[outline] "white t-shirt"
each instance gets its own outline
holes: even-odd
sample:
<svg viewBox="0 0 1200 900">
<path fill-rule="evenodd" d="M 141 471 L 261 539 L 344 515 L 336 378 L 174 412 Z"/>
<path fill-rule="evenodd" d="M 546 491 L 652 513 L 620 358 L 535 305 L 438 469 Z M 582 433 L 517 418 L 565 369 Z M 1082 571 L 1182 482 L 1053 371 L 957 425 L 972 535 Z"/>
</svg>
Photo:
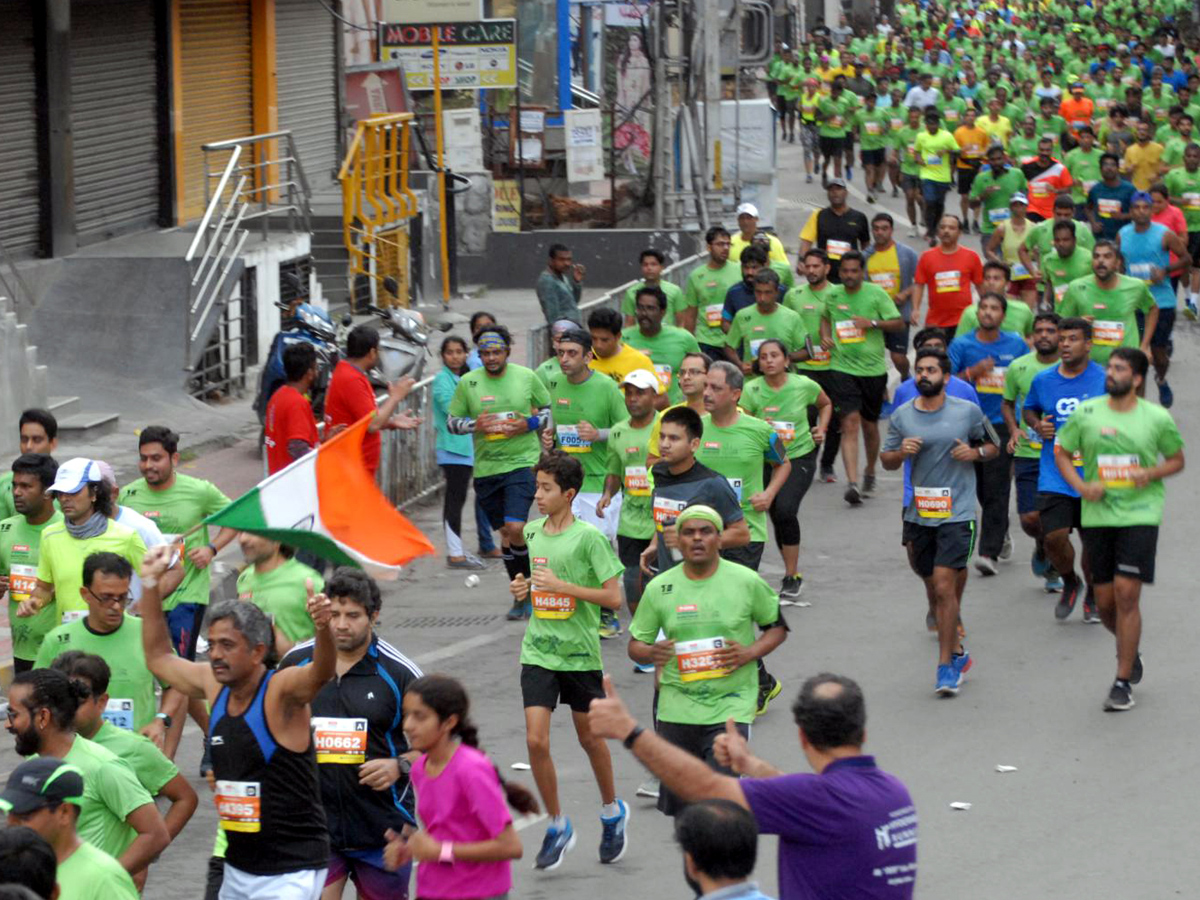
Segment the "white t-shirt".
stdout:
<svg viewBox="0 0 1200 900">
<path fill-rule="evenodd" d="M 115 521 L 135 530 L 139 535 L 147 549 L 167 543 L 157 525 L 150 519 L 128 507 L 118 506 Z M 140 599 L 142 592 L 142 586 L 135 565 L 130 587 L 130 592 L 134 604 Z"/>
<path fill-rule="evenodd" d="M 931 86 L 929 89 L 922 89 L 919 84 L 910 88 L 904 100 L 904 106 L 910 108 L 914 106 L 922 110 L 927 107 L 936 105 L 941 93 Z"/>
</svg>

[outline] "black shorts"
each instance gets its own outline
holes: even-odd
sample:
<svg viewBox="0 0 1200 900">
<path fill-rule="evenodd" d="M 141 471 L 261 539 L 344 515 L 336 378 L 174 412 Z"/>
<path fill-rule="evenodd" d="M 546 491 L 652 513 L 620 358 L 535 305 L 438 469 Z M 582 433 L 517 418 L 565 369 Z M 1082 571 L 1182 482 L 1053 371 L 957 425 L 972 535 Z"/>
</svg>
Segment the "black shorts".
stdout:
<svg viewBox="0 0 1200 900">
<path fill-rule="evenodd" d="M 727 560 L 738 563 L 751 569 L 757 571 L 761 562 L 765 544 L 761 541 L 752 541 L 743 546 L 726 548 L 720 552 L 721 557 Z"/>
<path fill-rule="evenodd" d="M 907 323 L 902 331 L 884 331 L 884 341 L 885 347 L 889 352 L 903 354 L 907 353 L 909 347 L 910 337 L 910 327 Z"/>
<path fill-rule="evenodd" d="M 899 185 L 903 191 L 920 191 L 920 179 L 918 175 L 910 174 L 901 172 L 899 176 Z"/>
<path fill-rule="evenodd" d="M 886 152 L 885 148 L 880 148 L 876 149 L 860 149 L 860 161 L 864 165 L 883 166 L 886 160 L 885 154 Z"/>
<path fill-rule="evenodd" d="M 1155 330 L 1150 339 L 1150 346 L 1155 347 L 1166 347 L 1171 340 L 1176 314 L 1176 308 L 1159 308 L 1158 316 Z"/>
<path fill-rule="evenodd" d="M 474 479 L 474 486 L 477 500 L 486 515 L 492 528 L 498 530 L 508 522 L 526 522 L 536 489 L 536 480 L 531 468 L 520 468 L 504 473 Z"/>
<path fill-rule="evenodd" d="M 958 192 L 962 195 L 968 195 L 978 174 L 978 169 L 960 169 L 956 169 Z"/>
<path fill-rule="evenodd" d="M 1188 251 L 1193 260 L 1193 268 L 1200 268 L 1200 231 L 1188 231 L 1187 243 Z"/>
<path fill-rule="evenodd" d="M 864 420 L 874 422 L 879 420 L 886 397 L 887 375 L 860 376 L 833 370 L 826 390 L 837 412 L 841 417 L 858 411 Z"/>
<path fill-rule="evenodd" d="M 846 139 L 843 137 L 834 137 L 818 136 L 818 147 L 821 154 L 827 157 L 833 157 L 842 152 Z"/>
<path fill-rule="evenodd" d="M 933 576 L 935 566 L 959 570 L 966 568 L 974 549 L 975 541 L 975 521 L 951 522 L 936 526 L 930 526 L 904 521 L 901 541 L 910 549 L 910 561 L 913 568 L 923 579 Z"/>
<path fill-rule="evenodd" d="M 1117 575 L 1138 580 L 1145 584 L 1152 584 L 1154 580 L 1158 526 L 1143 525 L 1123 527 L 1081 527 L 1081 539 L 1088 554 L 1093 584 L 1110 584 Z"/>
<path fill-rule="evenodd" d="M 1036 500 L 1036 508 L 1039 512 L 1042 534 L 1047 535 L 1055 531 L 1081 528 L 1081 501 L 1079 497 L 1072 497 L 1057 493 L 1038 493 Z"/>
<path fill-rule="evenodd" d="M 648 547 L 652 538 L 638 538 L 617 534 L 617 548 L 619 561 L 627 568 L 640 566 L 640 554 Z"/>
<path fill-rule="evenodd" d="M 586 713 L 592 700 L 605 697 L 601 670 L 577 671 L 557 671 L 530 664 L 522 664 L 520 680 L 524 707 L 544 707 L 554 711 L 560 698 L 573 712 Z"/>
<path fill-rule="evenodd" d="M 672 744 L 685 750 L 690 754 L 702 760 L 712 769 L 725 775 L 734 775 L 733 771 L 717 764 L 713 749 L 716 738 L 725 732 L 725 724 L 695 725 L 657 721 L 656 728 L 658 735 Z M 670 816 L 678 815 L 688 805 L 661 784 L 657 806 L 658 810 Z M 750 724 L 737 723 L 738 732 L 748 739 L 750 735 Z"/>
<path fill-rule="evenodd" d="M 1014 477 L 1016 492 L 1017 511 L 1021 515 L 1037 511 L 1037 487 L 1040 468 L 1040 459 L 1034 458 L 1019 458 L 1014 458 Z"/>
</svg>

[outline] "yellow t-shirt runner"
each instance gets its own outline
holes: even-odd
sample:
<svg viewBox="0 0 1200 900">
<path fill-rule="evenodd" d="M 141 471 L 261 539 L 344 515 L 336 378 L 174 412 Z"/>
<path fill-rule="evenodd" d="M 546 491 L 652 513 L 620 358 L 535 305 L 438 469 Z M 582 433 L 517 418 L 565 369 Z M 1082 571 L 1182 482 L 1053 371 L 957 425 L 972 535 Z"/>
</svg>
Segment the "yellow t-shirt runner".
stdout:
<svg viewBox="0 0 1200 900">
<path fill-rule="evenodd" d="M 951 182 L 950 162 L 953 155 L 959 152 L 959 146 L 953 135 L 943 128 L 931 135 L 927 129 L 923 129 L 917 136 L 915 140 L 916 153 L 920 164 L 919 179 L 945 183 Z"/>
</svg>

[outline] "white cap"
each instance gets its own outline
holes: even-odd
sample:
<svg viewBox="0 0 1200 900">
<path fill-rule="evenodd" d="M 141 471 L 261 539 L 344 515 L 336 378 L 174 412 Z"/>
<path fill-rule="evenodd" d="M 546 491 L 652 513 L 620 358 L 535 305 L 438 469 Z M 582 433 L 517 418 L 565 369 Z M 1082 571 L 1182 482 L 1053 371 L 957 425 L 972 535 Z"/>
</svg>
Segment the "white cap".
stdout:
<svg viewBox="0 0 1200 900">
<path fill-rule="evenodd" d="M 1028 205 L 1028 198 L 1024 193 L 1016 192 L 1009 198 L 1009 206 L 1015 203 L 1019 203 L 1023 205 Z"/>
<path fill-rule="evenodd" d="M 660 387 L 660 383 L 656 374 L 646 369 L 636 369 L 627 374 L 621 384 L 631 384 L 640 389 L 653 389 L 657 391 Z"/>
<path fill-rule="evenodd" d="M 749 215 L 758 218 L 759 214 L 757 207 L 751 203 L 746 202 L 739 205 L 736 210 L 736 215 L 740 217 L 742 215 Z"/>
<path fill-rule="evenodd" d="M 50 486 L 49 491 L 70 494 L 77 493 L 89 483 L 98 483 L 102 481 L 102 474 L 99 466 L 95 461 L 85 458 L 73 458 L 59 466 L 54 483 Z"/>
<path fill-rule="evenodd" d="M 95 461 L 101 475 L 101 482 L 115 489 L 118 485 L 114 470 L 111 465 L 104 461 Z"/>
</svg>

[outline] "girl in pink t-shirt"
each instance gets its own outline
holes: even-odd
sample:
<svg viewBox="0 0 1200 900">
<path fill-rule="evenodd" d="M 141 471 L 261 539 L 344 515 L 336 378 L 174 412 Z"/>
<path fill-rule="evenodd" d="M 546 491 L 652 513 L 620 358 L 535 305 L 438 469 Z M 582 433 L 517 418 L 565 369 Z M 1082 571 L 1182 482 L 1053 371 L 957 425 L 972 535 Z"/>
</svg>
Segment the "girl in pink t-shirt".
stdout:
<svg viewBox="0 0 1200 900">
<path fill-rule="evenodd" d="M 518 785 L 503 782 L 491 760 L 478 747 L 478 733 L 468 717 L 469 701 L 461 683 L 447 676 L 431 675 L 420 678 L 409 686 L 403 698 L 404 730 L 411 747 L 422 754 L 412 766 L 410 778 L 417 795 L 417 813 L 424 827 L 405 839 L 389 830 L 385 859 L 389 868 L 398 868 L 410 860 L 417 862 L 416 897 L 420 900 L 482 900 L 507 894 L 512 884 L 510 860 L 521 858 L 523 850 L 508 809 L 509 803 L 521 813 L 538 812 L 537 804 L 531 793 Z"/>
</svg>

